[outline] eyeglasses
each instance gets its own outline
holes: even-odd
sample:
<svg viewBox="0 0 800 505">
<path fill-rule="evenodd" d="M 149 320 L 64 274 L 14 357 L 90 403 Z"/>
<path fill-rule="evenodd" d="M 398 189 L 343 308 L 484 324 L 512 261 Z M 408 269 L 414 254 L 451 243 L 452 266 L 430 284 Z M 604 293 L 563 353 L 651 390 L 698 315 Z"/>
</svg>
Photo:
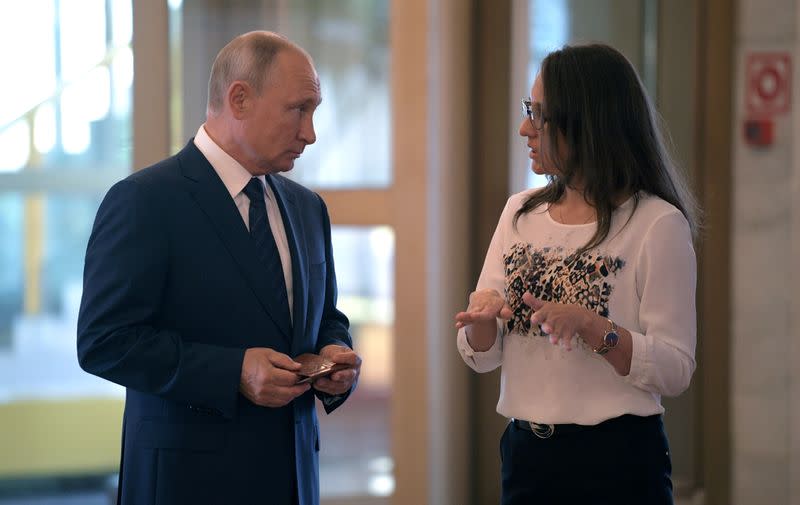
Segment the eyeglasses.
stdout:
<svg viewBox="0 0 800 505">
<path fill-rule="evenodd" d="M 549 119 L 543 115 L 542 108 L 540 103 L 532 103 L 531 98 L 522 98 L 522 111 L 523 115 L 527 116 L 530 121 L 532 126 L 537 130 L 542 130 L 545 122 Z"/>
</svg>

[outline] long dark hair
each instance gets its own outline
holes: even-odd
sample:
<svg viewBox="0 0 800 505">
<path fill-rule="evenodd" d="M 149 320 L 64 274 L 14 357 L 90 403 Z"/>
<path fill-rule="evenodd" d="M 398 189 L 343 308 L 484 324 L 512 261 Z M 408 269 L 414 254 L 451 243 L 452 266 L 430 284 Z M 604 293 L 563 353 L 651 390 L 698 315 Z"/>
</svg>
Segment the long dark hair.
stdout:
<svg viewBox="0 0 800 505">
<path fill-rule="evenodd" d="M 619 197 L 633 194 L 635 211 L 641 191 L 657 196 L 677 207 L 688 221 L 693 237 L 697 236 L 699 209 L 684 176 L 676 166 L 666 147 L 660 124 L 661 120 L 646 93 L 643 85 L 631 63 L 618 51 L 606 45 L 566 46 L 549 54 L 542 62 L 541 73 L 544 90 L 543 114 L 548 124 L 546 141 L 549 153 L 558 152 L 560 132 L 568 153 L 566 159 L 551 156 L 559 174 L 548 178 L 548 184 L 528 197 L 514 217 L 515 227 L 519 218 L 544 203 L 555 203 L 561 199 L 567 187 L 577 182 L 583 184 L 583 198 L 596 208 L 597 226 L 594 236 L 575 253 L 581 253 L 602 243 L 609 234 L 612 214 L 616 210 Z"/>
</svg>

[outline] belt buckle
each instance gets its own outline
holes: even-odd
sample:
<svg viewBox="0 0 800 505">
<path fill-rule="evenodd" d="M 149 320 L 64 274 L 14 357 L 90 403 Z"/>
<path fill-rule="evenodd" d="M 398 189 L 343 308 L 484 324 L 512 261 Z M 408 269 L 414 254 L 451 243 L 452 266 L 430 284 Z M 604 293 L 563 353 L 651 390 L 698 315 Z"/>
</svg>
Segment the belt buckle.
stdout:
<svg viewBox="0 0 800 505">
<path fill-rule="evenodd" d="M 551 437 L 554 433 L 554 424 L 542 424 L 530 421 L 529 422 L 530 428 L 534 435 L 541 439 L 546 439 Z"/>
</svg>

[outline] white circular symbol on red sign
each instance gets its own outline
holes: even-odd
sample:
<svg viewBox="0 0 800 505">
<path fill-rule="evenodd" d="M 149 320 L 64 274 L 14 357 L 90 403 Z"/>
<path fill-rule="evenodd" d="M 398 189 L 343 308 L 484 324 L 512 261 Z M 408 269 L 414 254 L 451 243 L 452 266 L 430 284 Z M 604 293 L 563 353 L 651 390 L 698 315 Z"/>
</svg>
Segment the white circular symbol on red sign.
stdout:
<svg viewBox="0 0 800 505">
<path fill-rule="evenodd" d="M 788 53 L 752 53 L 747 56 L 746 67 L 746 106 L 749 114 L 759 116 L 768 116 L 788 112 L 790 104 L 790 94 L 791 65 Z"/>
<path fill-rule="evenodd" d="M 777 70 L 772 67 L 764 67 L 761 71 L 756 79 L 756 90 L 761 98 L 768 101 L 774 99 L 780 91 L 780 77 Z"/>
</svg>

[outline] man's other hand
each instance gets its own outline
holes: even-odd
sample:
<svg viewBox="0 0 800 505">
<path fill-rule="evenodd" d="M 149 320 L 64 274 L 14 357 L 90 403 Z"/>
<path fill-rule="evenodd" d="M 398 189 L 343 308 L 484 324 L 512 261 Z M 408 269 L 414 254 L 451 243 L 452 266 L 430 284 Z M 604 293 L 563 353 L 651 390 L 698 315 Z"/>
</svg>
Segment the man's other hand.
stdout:
<svg viewBox="0 0 800 505">
<path fill-rule="evenodd" d="M 309 390 L 310 384 L 297 384 L 298 378 L 296 371 L 300 368 L 300 364 L 295 362 L 288 356 L 269 348 L 251 348 L 246 350 L 243 362 L 240 383 L 240 391 L 244 396 L 257 405 L 268 407 L 281 407 L 286 405 L 294 399 Z"/>
<path fill-rule="evenodd" d="M 316 390 L 336 396 L 341 395 L 349 391 L 356 382 L 359 376 L 361 364 L 361 359 L 354 351 L 347 347 L 331 344 L 322 348 L 320 352 L 320 356 L 336 363 L 347 365 L 347 368 L 337 371 L 326 377 L 318 379 L 313 382 L 313 386 Z"/>
</svg>

